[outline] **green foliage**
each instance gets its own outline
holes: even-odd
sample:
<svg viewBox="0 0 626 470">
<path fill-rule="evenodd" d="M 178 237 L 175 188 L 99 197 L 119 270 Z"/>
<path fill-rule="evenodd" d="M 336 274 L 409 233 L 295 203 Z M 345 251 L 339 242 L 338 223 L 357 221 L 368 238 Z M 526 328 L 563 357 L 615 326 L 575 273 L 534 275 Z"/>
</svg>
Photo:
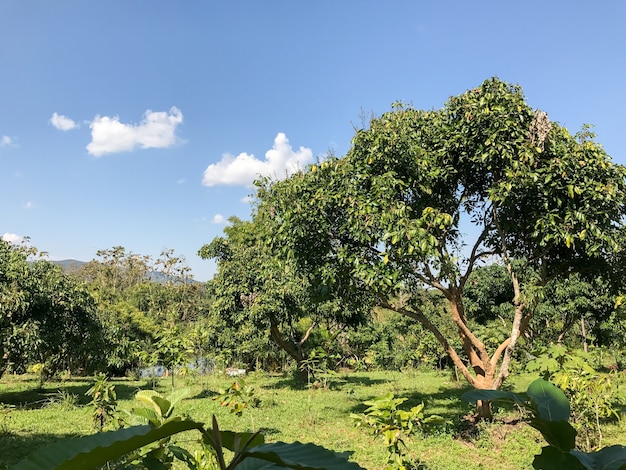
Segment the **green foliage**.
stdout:
<svg viewBox="0 0 626 470">
<path fill-rule="evenodd" d="M 626 446 L 617 445 L 605 448 L 595 452 L 584 452 L 574 449 L 577 433 L 574 427 L 569 423 L 570 413 L 570 405 L 566 396 L 559 388 L 543 379 L 538 379 L 530 384 L 526 394 L 517 394 L 512 392 L 489 390 L 475 390 L 461 395 L 464 400 L 472 402 L 479 400 L 492 401 L 506 401 L 514 403 L 528 410 L 531 416 L 529 424 L 540 432 L 549 445 L 543 448 L 541 454 L 537 455 L 533 462 L 533 468 L 547 470 L 564 468 L 593 470 L 600 469 L 626 469 Z"/>
<path fill-rule="evenodd" d="M 101 348 L 100 329 L 95 317 L 94 300 L 81 283 L 62 273 L 61 268 L 43 259 L 32 259 L 38 253 L 36 249 L 27 245 L 15 245 L 0 239 L 0 376 L 9 367 L 14 372 L 22 373 L 31 365 L 36 363 L 45 364 L 45 374 L 53 374 L 60 370 L 93 370 L 97 363 Z M 40 380 L 46 377 L 40 374 Z"/>
<path fill-rule="evenodd" d="M 512 301 L 514 294 L 509 275 L 504 265 L 498 263 L 494 263 L 486 266 L 482 266 L 472 272 L 468 279 L 465 289 L 466 310 L 469 317 L 473 320 L 480 324 L 485 324 L 490 321 L 496 320 L 500 318 L 508 318 L 512 317 L 514 306 Z"/>
<path fill-rule="evenodd" d="M 98 258 L 86 264 L 74 276 L 87 284 L 97 302 L 97 318 L 102 328 L 105 341 L 102 347 L 104 367 L 109 373 L 123 375 L 129 370 L 136 370 L 139 366 L 154 365 L 160 362 L 170 370 L 187 362 L 187 334 L 199 321 L 204 327 L 209 324 L 202 319 L 206 312 L 208 300 L 205 285 L 198 283 L 193 283 L 184 259 L 174 255 L 173 250 L 165 250 L 154 264 L 149 257 L 127 252 L 125 248 L 118 246 L 108 250 L 98 250 Z M 195 341 L 194 352 L 206 349 L 206 345 L 202 345 Z"/>
<path fill-rule="evenodd" d="M 219 339 L 223 348 L 237 350 L 239 359 L 250 365 L 260 355 L 277 357 L 275 346 L 279 347 L 299 365 L 316 345 L 309 346 L 315 337 L 315 332 L 329 323 L 336 325 L 356 325 L 362 322 L 367 308 L 360 303 L 342 304 L 335 301 L 324 286 L 317 283 L 309 276 L 296 272 L 292 258 L 273 247 L 273 241 L 278 228 L 277 222 L 267 212 L 259 210 L 250 222 L 231 217 L 231 225 L 224 229 L 224 237 L 217 237 L 199 250 L 201 258 L 217 260 L 217 272 L 210 284 L 211 293 L 214 299 L 212 309 L 222 323 Z"/>
<path fill-rule="evenodd" d="M 162 364 L 165 368 L 170 370 L 171 376 L 171 385 L 173 391 L 174 389 L 174 379 L 176 372 L 176 368 L 187 365 L 192 359 L 192 351 L 190 347 L 189 340 L 182 333 L 180 328 L 174 326 L 158 331 L 155 335 L 157 341 L 155 347 L 155 354 L 158 364 Z"/>
<path fill-rule="evenodd" d="M 89 404 L 92 408 L 93 424 L 101 433 L 106 426 L 112 422 L 117 412 L 117 396 L 114 385 L 109 383 L 108 378 L 105 374 L 100 373 L 96 375 L 94 384 L 84 394 L 92 398 Z"/>
<path fill-rule="evenodd" d="M 254 388 L 246 384 L 243 379 L 238 379 L 230 386 L 224 390 L 220 390 L 220 395 L 214 398 L 214 399 L 219 401 L 221 406 L 226 407 L 234 414 L 239 417 L 241 417 L 245 409 L 257 408 L 261 405 L 261 401 L 255 394 Z"/>
<path fill-rule="evenodd" d="M 532 318 L 536 287 L 575 271 L 603 271 L 620 250 L 619 238 L 626 208 L 626 168 L 613 163 L 599 144 L 574 137 L 540 111 L 534 111 L 526 104 L 521 88 L 493 78 L 451 99 L 440 110 L 419 110 L 400 104 L 357 131 L 346 157 L 331 157 L 281 181 L 259 183 L 259 212 L 269 215 L 276 225 L 272 246 L 293 259 L 296 270 L 324 287 L 345 304 L 361 295 L 363 304 L 385 306 L 420 323 L 434 335 L 466 379 L 477 388 L 497 388 L 507 376 L 517 341 Z M 475 292 L 474 311 L 467 311 L 466 289 L 472 290 L 471 274 L 488 260 L 502 263 L 511 286 L 502 290 L 495 305 L 485 298 L 486 291 Z M 432 311 L 423 308 L 418 294 L 425 287 L 440 290 L 450 307 L 446 309 L 462 348 L 456 348 L 449 333 L 441 331 L 432 319 Z M 504 338 L 492 335 L 496 348 L 475 334 L 472 315 L 478 324 L 505 314 L 508 333 Z M 508 306 L 503 296 L 512 294 Z"/>
<path fill-rule="evenodd" d="M 403 470 L 416 468 L 416 462 L 406 453 L 406 445 L 404 441 L 407 436 L 413 433 L 415 429 L 444 423 L 445 419 L 435 415 L 424 418 L 423 410 L 424 404 L 417 405 L 408 410 L 404 410 L 397 408 L 408 399 L 404 398 L 396 398 L 392 392 L 364 402 L 368 407 L 363 414 L 350 414 L 356 427 L 367 427 L 375 437 L 381 436 L 384 440 L 387 451 L 387 457 L 386 470 Z"/>
<path fill-rule="evenodd" d="M 65 390 L 58 390 L 53 396 L 48 399 L 47 407 L 52 407 L 56 409 L 66 410 L 70 410 L 77 406 L 78 402 L 78 395 L 72 393 Z"/>
<path fill-rule="evenodd" d="M 567 277 L 550 281 L 543 290 L 535 312 L 535 324 L 540 333 L 532 336 L 535 347 L 553 342 L 565 344 L 572 348 L 583 347 L 588 345 L 605 346 L 617 345 L 624 342 L 624 331 L 623 318 L 617 310 L 615 298 L 618 290 L 622 288 L 622 280 L 611 279 L 613 275 L 602 273 L 592 278 L 579 274 L 573 274 Z M 620 263 L 615 262 L 618 271 Z"/>
<path fill-rule="evenodd" d="M 328 354 L 325 349 L 319 347 L 312 350 L 307 358 L 300 362 L 300 367 L 307 375 L 307 382 L 310 387 L 327 389 L 331 385 L 332 381 L 337 379 L 338 375 L 335 370 L 337 361 L 340 357 L 336 354 Z"/>
<path fill-rule="evenodd" d="M 527 364 L 527 370 L 539 372 L 545 380 L 550 380 L 564 392 L 571 402 L 573 422 L 582 440 L 581 445 L 587 451 L 602 445 L 602 423 L 608 419 L 619 419 L 618 406 L 624 399 L 619 390 L 615 370 L 608 373 L 601 373 L 594 369 L 589 360 L 589 355 L 579 350 L 570 350 L 560 345 L 552 345 L 542 354 Z"/>
</svg>

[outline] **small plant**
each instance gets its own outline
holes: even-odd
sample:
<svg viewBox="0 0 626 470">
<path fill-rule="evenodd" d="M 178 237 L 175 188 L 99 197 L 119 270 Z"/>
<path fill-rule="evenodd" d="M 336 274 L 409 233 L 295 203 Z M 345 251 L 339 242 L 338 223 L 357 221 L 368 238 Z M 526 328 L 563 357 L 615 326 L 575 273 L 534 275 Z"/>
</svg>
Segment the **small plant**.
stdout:
<svg viewBox="0 0 626 470">
<path fill-rule="evenodd" d="M 152 427 L 157 428 L 162 427 L 171 422 L 180 422 L 182 418 L 174 415 L 174 409 L 178 402 L 188 395 L 188 390 L 184 389 L 173 392 L 165 397 L 153 390 L 141 390 L 135 395 L 135 399 L 143 405 L 133 409 L 131 414 L 144 420 Z M 150 444 L 145 446 L 126 457 L 126 462 L 136 468 L 153 468 L 156 461 L 169 467 L 176 458 L 180 458 L 184 454 L 186 459 L 190 458 L 187 451 L 171 444 L 171 436 L 167 435 Z"/>
<path fill-rule="evenodd" d="M 619 419 L 617 406 L 623 399 L 619 393 L 616 377 L 617 373 L 614 369 L 608 374 L 603 374 L 594 369 L 591 365 L 589 355 L 579 350 L 570 351 L 562 345 L 553 345 L 526 366 L 529 371 L 536 371 L 540 373 L 544 380 L 550 381 L 560 388 L 569 399 L 571 407 L 573 424 L 577 429 L 581 447 L 588 451 L 602 446 L 602 421 L 608 419 Z"/>
<path fill-rule="evenodd" d="M 28 371 L 36 375 L 38 379 L 38 389 L 42 389 L 45 381 L 46 371 L 46 365 L 43 363 L 35 363 L 28 368 Z"/>
<path fill-rule="evenodd" d="M 319 347 L 311 351 L 307 359 L 303 360 L 300 364 L 300 369 L 307 374 L 307 383 L 309 387 L 328 389 L 332 380 L 337 379 L 337 374 L 334 369 L 334 364 L 331 364 L 331 361 L 339 359 L 337 355 L 329 355 L 323 348 Z"/>
<path fill-rule="evenodd" d="M 369 406 L 362 415 L 355 414 L 351 415 L 355 425 L 369 428 L 375 437 L 382 436 L 387 448 L 387 461 L 386 470 L 403 470 L 415 468 L 417 464 L 406 452 L 405 437 L 413 433 L 416 428 L 421 428 L 423 425 L 443 421 L 442 417 L 434 416 L 424 419 L 424 403 L 413 407 L 408 411 L 397 408 L 408 399 L 404 398 L 395 398 L 393 392 L 383 396 L 377 397 L 372 400 L 363 403 Z"/>
<path fill-rule="evenodd" d="M 626 446 L 616 445 L 604 448 L 594 452 L 585 452 L 575 449 L 577 430 L 569 423 L 570 415 L 570 404 L 564 392 L 553 384 L 543 379 L 538 379 L 530 384 L 525 395 L 501 390 L 473 390 L 462 395 L 462 399 L 471 402 L 480 400 L 493 401 L 503 401 L 513 403 L 528 411 L 530 416 L 529 425 L 538 430 L 549 445 L 542 448 L 541 454 L 535 456 L 532 467 L 538 470 L 566 469 L 571 470 L 621 470 L 626 469 Z"/>
<path fill-rule="evenodd" d="M 78 395 L 69 392 L 65 390 L 58 390 L 53 396 L 48 399 L 47 407 L 54 407 L 63 410 L 68 410 L 72 409 L 77 406 L 78 402 Z"/>
<path fill-rule="evenodd" d="M 244 410 L 254 408 L 258 408 L 261 404 L 261 400 L 255 396 L 255 391 L 253 387 L 246 385 L 244 379 L 237 379 L 231 386 L 224 390 L 220 390 L 220 395 L 214 398 L 215 399 L 220 401 L 220 405 L 229 408 L 230 412 L 239 417 L 243 415 Z M 254 421 L 251 414 L 251 426 L 254 431 Z"/>
<path fill-rule="evenodd" d="M 94 425 L 101 433 L 107 424 L 111 423 L 117 411 L 117 398 L 114 385 L 109 384 L 106 374 L 98 374 L 95 378 L 95 382 L 89 390 L 84 394 L 92 398 L 90 404 L 93 409 L 93 419 Z"/>
</svg>

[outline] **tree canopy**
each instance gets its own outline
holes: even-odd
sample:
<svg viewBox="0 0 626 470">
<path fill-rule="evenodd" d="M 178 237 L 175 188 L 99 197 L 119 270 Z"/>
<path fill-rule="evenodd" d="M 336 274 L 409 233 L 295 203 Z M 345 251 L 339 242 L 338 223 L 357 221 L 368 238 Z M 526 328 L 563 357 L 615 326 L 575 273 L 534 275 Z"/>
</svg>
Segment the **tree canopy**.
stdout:
<svg viewBox="0 0 626 470">
<path fill-rule="evenodd" d="M 246 344 L 251 351 L 261 352 L 270 338 L 299 364 L 306 358 L 311 348 L 306 343 L 316 327 L 334 325 L 355 325 L 363 321 L 363 303 L 351 301 L 347 304 L 339 304 L 331 299 L 325 287 L 311 282 L 311 277 L 297 274 L 292 258 L 286 257 L 272 247 L 271 241 L 276 228 L 273 220 L 264 213 L 255 213 L 253 220 L 243 221 L 234 217 L 230 219 L 231 225 L 225 228 L 223 237 L 217 237 L 210 243 L 201 247 L 200 257 L 216 259 L 218 271 L 210 283 L 213 300 L 213 314 L 221 318 L 225 328 L 237 329 L 236 340 L 240 351 Z"/>
<path fill-rule="evenodd" d="M 28 260 L 38 252 L 28 245 L 15 245 L 0 239 L 0 376 L 9 367 L 14 371 L 23 372 L 28 365 L 35 363 L 45 364 L 47 371 L 70 370 L 92 371 L 98 364 L 101 343 L 100 330 L 95 317 L 95 302 L 85 286 L 62 272 L 61 268 L 44 259 Z"/>
<path fill-rule="evenodd" d="M 285 180 L 267 183 L 258 188 L 261 207 L 277 221 L 276 245 L 295 260 L 299 271 L 317 277 L 338 296 L 355 291 L 376 292 L 378 304 L 417 320 L 433 333 L 470 384 L 478 388 L 498 388 L 506 376 L 517 340 L 533 317 L 533 290 L 555 277 L 576 271 L 598 269 L 620 248 L 617 239 L 624 215 L 626 197 L 625 168 L 615 164 L 586 130 L 575 136 L 527 104 L 520 87 L 493 78 L 451 99 L 440 110 L 420 110 L 396 103 L 391 111 L 372 119 L 367 128 L 358 129 L 345 158 L 330 157 Z M 510 335 L 492 351 L 469 329 L 464 294 L 469 277 L 476 267 L 499 260 L 506 267 L 512 288 Z M 457 350 L 421 309 L 418 296 L 400 296 L 415 293 L 426 287 L 440 290 L 449 303 L 449 313 L 458 330 L 463 352 Z"/>
</svg>

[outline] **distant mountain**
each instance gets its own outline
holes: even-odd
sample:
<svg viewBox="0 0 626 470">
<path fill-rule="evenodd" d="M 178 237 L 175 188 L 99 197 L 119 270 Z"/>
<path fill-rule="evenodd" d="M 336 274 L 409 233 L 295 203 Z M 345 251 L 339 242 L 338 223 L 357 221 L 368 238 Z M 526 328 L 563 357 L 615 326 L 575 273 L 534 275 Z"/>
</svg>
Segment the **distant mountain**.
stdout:
<svg viewBox="0 0 626 470">
<path fill-rule="evenodd" d="M 57 265 L 61 266 L 64 272 L 68 273 L 70 272 L 74 272 L 80 269 L 87 262 L 71 259 L 64 260 L 55 260 L 51 262 Z M 152 271 L 147 273 L 146 278 L 150 281 L 156 282 L 157 283 L 164 284 L 170 280 L 167 276 L 162 273 Z M 201 281 L 191 280 L 191 283 L 198 283 Z M 178 281 L 174 280 L 174 284 Z"/>
<path fill-rule="evenodd" d="M 51 262 L 62 267 L 65 272 L 71 272 L 79 270 L 86 262 L 81 261 L 72 259 L 53 261 Z"/>
</svg>

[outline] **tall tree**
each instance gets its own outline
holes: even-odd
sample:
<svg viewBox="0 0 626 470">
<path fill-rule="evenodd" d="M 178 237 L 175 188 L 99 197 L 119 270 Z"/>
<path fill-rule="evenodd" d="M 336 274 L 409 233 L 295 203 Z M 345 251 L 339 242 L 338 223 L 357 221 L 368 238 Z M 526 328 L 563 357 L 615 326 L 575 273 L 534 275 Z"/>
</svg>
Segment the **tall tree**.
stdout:
<svg viewBox="0 0 626 470">
<path fill-rule="evenodd" d="M 431 331 L 469 383 L 479 389 L 498 389 L 509 373 L 509 365 L 518 339 L 533 316 L 533 288 L 553 278 L 581 269 L 599 269 L 605 259 L 619 248 L 615 238 L 624 217 L 626 196 L 625 168 L 613 163 L 601 146 L 592 141 L 586 131 L 575 137 L 564 128 L 550 121 L 545 113 L 529 108 L 520 89 L 494 78 L 448 101 L 442 109 L 422 111 L 397 103 L 392 111 L 370 121 L 369 127 L 357 131 L 348 154 L 343 158 L 332 157 L 288 179 L 259 187 L 259 197 L 278 223 L 275 242 L 295 259 L 300 271 L 316 275 L 339 293 L 347 289 L 376 291 L 379 304 L 418 321 Z M 487 260 L 500 262 L 506 267 L 513 291 L 510 335 L 492 351 L 469 327 L 464 299 L 465 287 L 473 270 Z M 460 352 L 423 311 L 416 296 L 400 303 L 398 293 L 414 293 L 425 287 L 437 289 L 445 296 L 462 345 Z M 489 409 L 479 409 L 479 413 L 488 414 Z"/>
<path fill-rule="evenodd" d="M 217 272 L 210 284 L 214 298 L 213 309 L 224 320 L 227 327 L 237 329 L 239 347 L 244 347 L 247 342 L 266 344 L 268 336 L 292 358 L 299 364 L 308 357 L 307 341 L 315 327 L 332 322 L 336 330 L 347 324 L 355 324 L 363 320 L 361 304 L 340 305 L 328 300 L 327 292 L 310 282 L 309 277 L 296 274 L 293 259 L 283 256 L 273 249 L 270 242 L 276 228 L 273 221 L 263 212 L 254 214 L 253 220 L 245 221 L 235 218 L 230 219 L 231 225 L 225 228 L 225 237 L 217 237 L 210 243 L 202 247 L 199 252 L 200 256 L 207 259 L 212 258 L 217 260 Z M 305 318 L 310 321 L 302 322 Z"/>
<path fill-rule="evenodd" d="M 81 283 L 63 273 L 60 267 L 44 259 L 31 259 L 38 251 L 27 245 L 15 245 L 0 239 L 0 376 L 10 364 L 12 370 L 23 371 L 29 364 L 44 363 L 49 373 L 60 370 L 93 371 L 101 358 L 100 328 L 95 316 L 95 304 L 93 298 Z"/>
</svg>

